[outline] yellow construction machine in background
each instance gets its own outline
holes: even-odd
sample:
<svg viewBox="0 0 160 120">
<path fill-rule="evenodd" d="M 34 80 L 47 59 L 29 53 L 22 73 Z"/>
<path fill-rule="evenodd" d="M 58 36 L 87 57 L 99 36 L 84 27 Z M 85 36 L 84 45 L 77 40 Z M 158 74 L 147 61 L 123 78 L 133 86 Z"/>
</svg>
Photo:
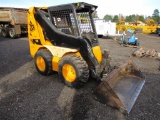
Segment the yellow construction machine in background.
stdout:
<svg viewBox="0 0 160 120">
<path fill-rule="evenodd" d="M 146 34 L 156 33 L 158 25 L 157 27 L 157 23 L 156 25 L 153 19 L 149 19 L 147 23 L 148 24 L 143 23 L 139 21 L 133 22 L 135 23 L 128 23 L 120 24 L 118 23 L 116 27 L 118 31 L 128 31 L 126 30 L 130 29 L 136 32 L 140 32 Z"/>
</svg>

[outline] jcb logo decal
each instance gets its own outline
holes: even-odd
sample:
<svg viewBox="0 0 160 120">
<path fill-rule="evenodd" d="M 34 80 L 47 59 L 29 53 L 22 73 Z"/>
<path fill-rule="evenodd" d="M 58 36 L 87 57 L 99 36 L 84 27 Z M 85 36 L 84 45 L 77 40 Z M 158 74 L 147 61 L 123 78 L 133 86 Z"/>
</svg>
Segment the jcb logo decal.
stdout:
<svg viewBox="0 0 160 120">
<path fill-rule="evenodd" d="M 30 24 L 30 31 L 36 30 L 35 29 L 35 28 L 31 21 L 30 22 L 29 26 Z"/>
</svg>

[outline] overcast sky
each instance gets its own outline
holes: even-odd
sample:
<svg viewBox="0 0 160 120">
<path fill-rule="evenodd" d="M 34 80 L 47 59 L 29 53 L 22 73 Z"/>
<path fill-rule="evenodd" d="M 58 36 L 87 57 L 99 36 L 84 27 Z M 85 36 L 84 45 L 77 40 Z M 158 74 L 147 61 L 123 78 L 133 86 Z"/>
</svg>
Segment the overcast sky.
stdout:
<svg viewBox="0 0 160 120">
<path fill-rule="evenodd" d="M 101 18 L 103 18 L 105 14 L 116 15 L 121 14 L 126 16 L 127 15 L 136 14 L 140 15 L 144 15 L 151 16 L 154 10 L 157 9 L 160 11 L 160 0 L 0 0 L 0 7 L 13 7 L 28 8 L 31 6 L 38 6 L 36 7 L 43 6 L 52 6 L 62 4 L 77 2 L 85 2 L 96 5 L 98 6 L 97 13 L 98 11 L 98 16 Z"/>
</svg>

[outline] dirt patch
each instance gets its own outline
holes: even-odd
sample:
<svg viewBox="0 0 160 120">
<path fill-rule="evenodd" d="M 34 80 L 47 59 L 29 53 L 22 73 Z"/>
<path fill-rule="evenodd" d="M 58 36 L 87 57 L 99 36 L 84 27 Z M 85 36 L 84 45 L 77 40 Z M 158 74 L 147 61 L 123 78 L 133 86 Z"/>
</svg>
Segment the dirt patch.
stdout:
<svg viewBox="0 0 160 120">
<path fill-rule="evenodd" d="M 138 68 L 145 74 L 146 78 L 146 82 L 138 98 L 129 115 L 125 115 L 114 109 L 97 101 L 93 97 L 93 90 L 97 87 L 98 83 L 95 81 L 91 80 L 82 88 L 77 90 L 69 88 L 64 85 L 59 78 L 57 73 L 47 77 L 40 75 L 36 70 L 34 66 L 32 58 L 30 57 L 29 50 L 28 42 L 27 38 L 12 39 L 0 37 L 0 45 L 1 43 L 0 52 L 1 59 L 0 64 L 1 71 L 0 72 L 0 119 L 28 119 L 30 120 L 35 119 L 39 119 L 43 120 L 50 119 L 55 120 L 62 119 L 71 120 L 69 119 L 94 120 L 100 119 L 103 120 L 119 119 L 121 120 L 128 119 L 126 120 L 145 119 L 159 119 L 160 117 L 159 113 L 160 109 L 160 92 L 160 87 L 157 86 L 160 84 L 160 72 L 158 69 L 159 61 L 153 58 L 149 57 L 142 58 L 134 57 L 132 59 Z M 130 59 L 129 55 L 130 56 L 136 48 L 124 47 L 121 46 L 111 39 L 99 39 L 102 48 L 111 50 L 112 64 L 113 65 L 121 64 Z M 142 46 L 148 49 L 154 49 L 160 52 L 160 37 L 157 35 L 149 35 L 141 34 L 137 33 L 136 35 L 139 39 Z"/>
</svg>

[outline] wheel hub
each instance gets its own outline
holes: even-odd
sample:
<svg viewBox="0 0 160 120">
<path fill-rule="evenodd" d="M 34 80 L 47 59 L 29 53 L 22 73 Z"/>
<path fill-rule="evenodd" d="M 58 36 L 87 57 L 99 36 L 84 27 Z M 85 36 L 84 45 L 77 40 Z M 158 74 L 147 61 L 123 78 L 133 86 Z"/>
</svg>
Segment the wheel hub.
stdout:
<svg viewBox="0 0 160 120">
<path fill-rule="evenodd" d="M 45 62 L 43 58 L 44 57 L 39 56 L 38 58 L 37 56 L 36 63 L 39 70 L 44 71 L 46 67 Z"/>
<path fill-rule="evenodd" d="M 74 67 L 69 64 L 65 64 L 62 69 L 62 73 L 65 79 L 69 82 L 73 82 L 76 78 L 76 72 L 74 68 Z"/>
</svg>

